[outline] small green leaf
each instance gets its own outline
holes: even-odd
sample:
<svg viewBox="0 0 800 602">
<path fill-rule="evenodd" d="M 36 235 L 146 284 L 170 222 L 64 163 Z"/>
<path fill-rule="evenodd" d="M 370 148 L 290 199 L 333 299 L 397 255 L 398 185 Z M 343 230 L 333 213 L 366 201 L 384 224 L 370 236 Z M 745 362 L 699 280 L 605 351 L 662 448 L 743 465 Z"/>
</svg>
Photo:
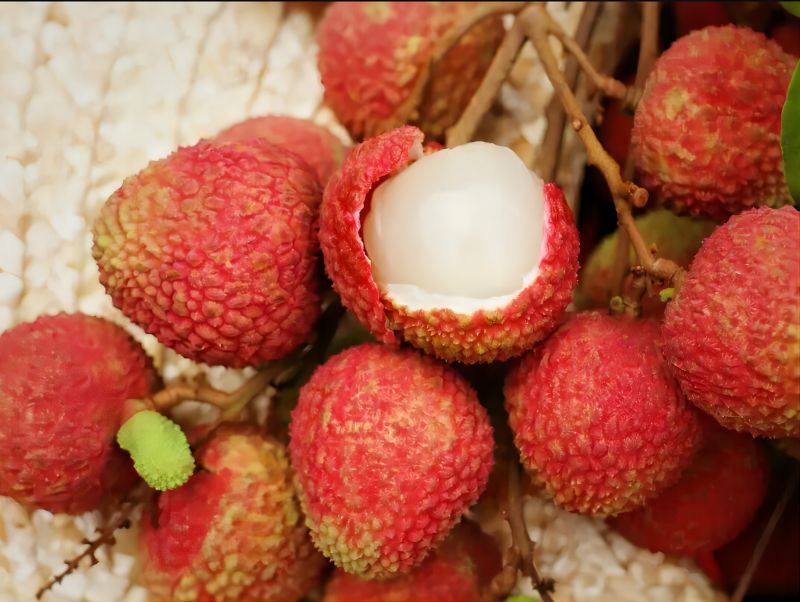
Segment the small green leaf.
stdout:
<svg viewBox="0 0 800 602">
<path fill-rule="evenodd" d="M 166 491 L 183 485 L 193 473 L 195 464 L 187 439 L 180 426 L 158 412 L 147 410 L 136 413 L 124 423 L 117 433 L 117 440 L 121 448 L 129 452 L 134 461 L 134 468 L 151 488 L 161 491 Z"/>
<path fill-rule="evenodd" d="M 526 595 L 515 595 L 507 598 L 504 602 L 541 602 L 541 598 L 537 596 L 536 598 Z"/>
<path fill-rule="evenodd" d="M 800 63 L 798 63 L 789 86 L 781 117 L 781 143 L 784 165 L 784 175 L 791 195 L 796 203 L 800 203 Z"/>
<path fill-rule="evenodd" d="M 800 1 L 784 1 L 779 3 L 784 7 L 785 11 L 786 10 L 793 15 L 800 17 Z"/>
<path fill-rule="evenodd" d="M 620 296 L 615 296 L 610 299 L 609 304 L 609 311 L 613 314 L 620 314 L 624 312 L 625 308 L 624 299 Z"/>
<path fill-rule="evenodd" d="M 660 300 L 665 303 L 674 298 L 675 294 L 675 288 L 664 288 L 659 293 Z"/>
</svg>

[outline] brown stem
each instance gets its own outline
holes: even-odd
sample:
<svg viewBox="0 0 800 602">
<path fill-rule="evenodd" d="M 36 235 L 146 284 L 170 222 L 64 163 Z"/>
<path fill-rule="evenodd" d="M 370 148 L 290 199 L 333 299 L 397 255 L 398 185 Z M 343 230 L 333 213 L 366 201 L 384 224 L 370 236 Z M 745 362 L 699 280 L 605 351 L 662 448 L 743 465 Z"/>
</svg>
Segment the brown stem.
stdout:
<svg viewBox="0 0 800 602">
<path fill-rule="evenodd" d="M 659 31 L 660 7 L 659 2 L 641 2 L 642 16 L 641 36 L 636 77 L 633 92 L 628 98 L 625 106 L 626 110 L 633 111 L 638 103 L 646 81 L 659 55 L 659 41 L 658 37 Z"/>
<path fill-rule="evenodd" d="M 66 561 L 66 568 L 60 573 L 54 576 L 41 588 L 36 593 L 37 601 L 48 591 L 78 569 L 82 561 L 86 558 L 90 559 L 90 567 L 100 563 L 96 555 L 98 550 L 104 545 L 112 546 L 116 543 L 115 532 L 120 529 L 130 528 L 130 516 L 134 509 L 139 503 L 144 502 L 153 492 L 143 482 L 133 490 L 126 500 L 121 501 L 105 525 L 99 529 L 96 537 L 82 540 L 81 544 L 87 545 L 85 549 L 76 556 Z"/>
<path fill-rule="evenodd" d="M 564 129 L 566 122 L 566 114 L 561 104 L 557 98 L 553 98 L 549 104 L 546 113 L 546 117 L 548 125 L 544 138 L 540 146 L 540 152 L 537 159 L 538 168 L 536 171 L 543 180 L 550 182 L 555 180 L 564 137 Z M 586 3 L 575 33 L 575 41 L 583 48 L 587 46 L 603 6 L 600 2 Z M 571 90 L 576 88 L 579 71 L 579 66 L 575 56 L 570 56 L 567 60 L 564 71 L 564 76 Z"/>
<path fill-rule="evenodd" d="M 473 95 L 469 103 L 457 122 L 447 130 L 446 135 L 447 146 L 451 148 L 469 142 L 472 138 L 482 118 L 488 111 L 501 86 L 506 79 L 525 41 L 525 36 L 520 19 L 515 19 L 514 23 L 506 34 L 491 63 L 478 89 Z"/>
<path fill-rule="evenodd" d="M 422 69 L 409 96 L 399 107 L 391 119 L 377 125 L 380 130 L 391 129 L 405 123 L 415 121 L 419 116 L 419 108 L 426 96 L 434 73 L 438 64 L 466 33 L 480 22 L 494 16 L 518 13 L 526 7 L 527 3 L 521 2 L 481 2 L 475 4 L 472 10 L 468 12 L 441 37 L 434 48 L 430 59 Z"/>
<path fill-rule="evenodd" d="M 611 191 L 620 226 L 625 229 L 642 265 L 652 277 L 667 281 L 677 290 L 683 282 L 684 269 L 669 260 L 652 256 L 647 245 L 635 225 L 631 210 L 632 206 L 642 207 L 646 203 L 648 195 L 647 191 L 622 178 L 619 165 L 604 149 L 591 128 L 585 115 L 559 69 L 548 39 L 551 32 L 560 28 L 542 6 L 532 5 L 519 18 L 525 17 L 526 31 L 538 54 L 544 69 L 564 107 L 573 127 L 586 148 L 589 163 L 596 166 L 603 174 Z"/>
<path fill-rule="evenodd" d="M 738 583 L 735 591 L 731 598 L 731 602 L 742 602 L 748 590 L 751 581 L 765 551 L 770 539 L 794 492 L 798 485 L 800 478 L 800 468 L 796 468 L 793 472 L 787 485 L 760 537 L 754 549 L 751 557 Z"/>
<path fill-rule="evenodd" d="M 575 57 L 580 67 L 590 80 L 592 84 L 606 96 L 622 100 L 627 98 L 628 90 L 626 85 L 612 77 L 600 73 L 596 70 L 581 46 L 577 41 L 564 31 L 562 27 L 554 20 L 550 18 L 548 12 L 548 22 L 547 27 L 548 33 L 557 38 L 565 50 Z"/>
<path fill-rule="evenodd" d="M 642 306 L 641 301 L 648 287 L 647 272 L 640 266 L 634 266 L 631 270 L 631 275 L 625 288 L 623 296 L 624 312 L 627 316 L 637 319 L 642 316 Z"/>
</svg>

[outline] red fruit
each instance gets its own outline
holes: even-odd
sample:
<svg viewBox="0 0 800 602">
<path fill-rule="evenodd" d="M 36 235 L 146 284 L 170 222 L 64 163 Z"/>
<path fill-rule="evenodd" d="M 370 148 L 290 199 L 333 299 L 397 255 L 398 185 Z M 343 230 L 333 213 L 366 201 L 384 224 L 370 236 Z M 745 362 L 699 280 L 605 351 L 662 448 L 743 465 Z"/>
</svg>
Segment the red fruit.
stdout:
<svg viewBox="0 0 800 602">
<path fill-rule="evenodd" d="M 441 601 L 484 602 L 486 588 L 496 574 L 500 572 L 502 564 L 497 546 L 493 539 L 484 533 L 473 523 L 465 521 L 456 526 L 444 542 L 417 568 L 407 575 L 388 580 L 366 580 L 337 569 L 326 587 L 324 602 L 392 602 Z"/>
<path fill-rule="evenodd" d="M 299 600 L 318 579 L 324 562 L 311 544 L 296 502 L 289 466 L 283 446 L 260 435 L 254 426 L 232 425 L 221 426 L 197 453 L 197 462 L 204 470 L 195 474 L 185 486 L 159 495 L 154 524 L 150 513 L 144 512 L 141 545 L 143 567 L 142 576 L 152 600 L 194 600 L 209 601 L 238 600 Z"/>
<path fill-rule="evenodd" d="M 31 323 L 20 324 L 0 334 L 0 495 L 8 496 L 28 507 L 75 514 L 99 508 L 110 498 L 123 495 L 136 481 L 130 459 L 115 443 L 116 432 L 123 423 L 126 399 L 144 397 L 151 393 L 156 379 L 149 358 L 129 334 L 119 326 L 103 319 L 80 314 L 63 314 L 44 316 Z"/>
<path fill-rule="evenodd" d="M 510 425 L 524 465 L 534 479 L 557 504 L 569 511 L 600 516 L 614 515 L 637 507 L 675 482 L 690 462 L 701 438 L 697 414 L 686 405 L 677 385 L 668 372 L 658 351 L 659 327 L 657 322 L 649 320 L 635 321 L 598 312 L 575 314 L 554 334 L 525 357 L 510 372 L 504 386 Z"/>
<path fill-rule="evenodd" d="M 320 216 L 320 238 L 326 269 L 345 306 L 384 344 L 404 340 L 444 360 L 470 363 L 499 361 L 521 354 L 554 329 L 571 298 L 577 275 L 578 236 L 571 213 L 559 189 L 536 178 L 509 149 L 485 143 L 473 143 L 421 157 L 422 132 L 409 126 L 374 137 L 354 148 L 327 187 Z"/>
<path fill-rule="evenodd" d="M 665 314 L 663 351 L 688 399 L 713 416 L 725 427 L 771 437 L 797 437 L 800 433 L 800 261 L 800 214 L 793 208 L 778 209 L 760 208 L 733 217 L 708 237 L 695 257 L 677 298 L 669 304 Z"/>
<path fill-rule="evenodd" d="M 118 309 L 162 343 L 194 361 L 234 367 L 253 365 L 284 356 L 306 339 L 319 312 L 316 227 L 320 189 L 311 167 L 288 151 L 267 143 L 218 145 L 206 141 L 180 149 L 165 159 L 150 163 L 141 173 L 127 179 L 105 204 L 94 226 L 93 255 L 100 270 L 100 279 Z"/>
<path fill-rule="evenodd" d="M 709 552 L 733 540 L 751 521 L 766 494 L 769 470 L 766 454 L 758 442 L 750 436 L 727 431 L 709 420 L 704 423 L 704 444 L 678 482 L 652 499 L 642 508 L 619 515 L 609 521 L 614 528 L 634 544 L 654 551 L 679 556 L 693 556 Z"/>
<path fill-rule="evenodd" d="M 341 142 L 327 129 L 309 120 L 277 115 L 270 115 L 248 119 L 231 126 L 214 136 L 213 143 L 247 142 L 256 139 L 262 139 L 269 143 L 285 148 L 305 160 L 316 172 L 319 182 L 323 187 L 344 157 L 345 149 Z"/>
<path fill-rule="evenodd" d="M 354 138 L 361 139 L 405 124 L 408 111 L 406 106 L 419 79 L 424 74 L 437 41 L 475 5 L 465 2 L 438 3 L 434 2 L 335 2 L 328 8 L 318 28 L 319 68 L 327 102 Z M 439 63 L 432 74 L 430 87 L 420 105 L 420 114 L 416 120 L 428 135 L 439 138 L 460 116 L 482 79 L 504 34 L 501 19 L 495 18 L 483 21 L 467 33 Z"/>
<path fill-rule="evenodd" d="M 779 206 L 792 203 L 783 175 L 783 164 L 779 138 L 781 114 L 789 82 L 797 60 L 763 35 L 745 28 L 728 26 L 707 28 L 680 38 L 659 59 L 647 82 L 644 95 L 636 110 L 631 143 L 642 183 L 656 198 L 675 212 L 720 220 L 754 206 Z"/>
<path fill-rule="evenodd" d="M 452 369 L 416 352 L 372 344 L 364 344 L 345 350 L 322 365 L 302 389 L 291 420 L 289 448 L 307 524 L 317 547 L 345 571 L 368 578 L 385 578 L 407 572 L 420 563 L 484 491 L 493 462 L 493 440 L 489 418 L 468 383 Z"/>
</svg>

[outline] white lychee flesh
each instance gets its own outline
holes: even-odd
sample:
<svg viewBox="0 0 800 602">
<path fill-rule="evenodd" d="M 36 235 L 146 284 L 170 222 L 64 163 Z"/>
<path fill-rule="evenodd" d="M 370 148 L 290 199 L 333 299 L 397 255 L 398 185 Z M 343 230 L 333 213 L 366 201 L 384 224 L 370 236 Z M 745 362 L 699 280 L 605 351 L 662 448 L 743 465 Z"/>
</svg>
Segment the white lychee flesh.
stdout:
<svg viewBox="0 0 800 602">
<path fill-rule="evenodd" d="M 544 206 L 543 182 L 508 148 L 484 142 L 475 142 L 424 156 L 376 188 L 363 226 L 363 239 L 375 279 L 382 291 L 395 303 L 416 311 L 444 308 L 469 315 L 480 309 L 489 310 L 506 306 L 536 278 L 543 242 Z"/>
</svg>

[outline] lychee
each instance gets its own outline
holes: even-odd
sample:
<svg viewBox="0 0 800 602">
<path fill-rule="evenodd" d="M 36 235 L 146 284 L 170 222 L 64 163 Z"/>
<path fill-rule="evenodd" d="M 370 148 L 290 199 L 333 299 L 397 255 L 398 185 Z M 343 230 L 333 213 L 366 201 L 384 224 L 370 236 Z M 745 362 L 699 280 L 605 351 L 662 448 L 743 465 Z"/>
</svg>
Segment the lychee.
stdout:
<svg viewBox="0 0 800 602">
<path fill-rule="evenodd" d="M 522 354 L 554 329 L 570 301 L 577 274 L 578 236 L 570 210 L 557 186 L 541 182 L 509 148 L 476 142 L 422 156 L 422 132 L 410 125 L 370 139 L 353 149 L 326 189 L 320 219 L 320 241 L 328 273 L 345 306 L 383 343 L 407 342 L 442 359 L 470 363 L 499 361 Z"/>
<path fill-rule="evenodd" d="M 763 205 L 776 206 L 792 203 L 785 181 L 779 136 L 782 110 L 789 82 L 797 60 L 759 32 L 732 26 L 708 27 L 680 38 L 660 57 L 647 82 L 643 97 L 636 110 L 632 138 L 632 149 L 643 185 L 659 200 L 678 213 L 720 220 L 751 207 Z"/>
<path fill-rule="evenodd" d="M 204 470 L 194 475 L 185 486 L 159 495 L 153 517 L 145 511 L 140 545 L 143 565 L 142 577 L 152 600 L 299 600 L 318 579 L 325 560 L 313 547 L 299 512 L 287 457 L 283 446 L 260 435 L 256 427 L 230 424 L 221 426 L 197 452 L 197 460 Z"/>
<path fill-rule="evenodd" d="M 634 223 L 646 242 L 655 245 L 659 255 L 674 261 L 680 265 L 688 265 L 704 239 L 713 231 L 715 224 L 707 220 L 696 220 L 686 217 L 680 217 L 665 209 L 659 209 L 636 218 Z M 576 294 L 576 304 L 583 309 L 598 308 L 607 308 L 615 287 L 613 271 L 618 241 L 618 230 L 604 238 L 592 253 L 579 274 L 579 285 Z M 645 316 L 655 318 L 662 317 L 666 306 L 656 293 L 645 297 L 642 301 L 642 308 Z M 634 250 L 629 245 L 628 265 L 639 263 Z"/>
<path fill-rule="evenodd" d="M 335 2 L 328 8 L 318 28 L 319 59 L 318 63 L 327 103 L 355 139 L 362 139 L 405 124 L 410 112 L 406 106 L 432 58 L 437 41 L 475 6 L 472 2 L 440 2 Z M 429 135 L 438 138 L 458 119 L 482 80 L 504 35 L 504 29 L 500 18 L 491 18 L 478 24 L 459 40 L 432 71 L 430 81 L 417 113 L 409 116 Z"/>
<path fill-rule="evenodd" d="M 800 437 L 800 261 L 800 213 L 789 207 L 779 209 L 759 208 L 734 216 L 706 239 L 691 265 L 682 288 L 665 312 L 663 351 L 688 399 L 729 428 L 771 437 Z"/>
<path fill-rule="evenodd" d="M 127 399 L 144 397 L 151 393 L 156 380 L 150 361 L 139 345 L 124 329 L 109 321 L 87 315 L 62 313 L 15 326 L 0 335 L 0 495 L 8 496 L 28 507 L 75 514 L 99 508 L 107 501 L 123 494 L 137 482 L 131 461 L 116 445 L 115 436 L 124 419 L 125 406 Z"/>
<path fill-rule="evenodd" d="M 614 515 L 635 508 L 674 483 L 688 465 L 700 442 L 699 414 L 685 403 L 678 386 L 669 373 L 658 350 L 659 324 L 651 320 L 636 321 L 623 316 L 613 317 L 600 312 L 575 314 L 555 333 L 521 360 L 509 373 L 505 386 L 506 405 L 515 441 L 523 463 L 536 483 L 559 505 L 569 511 L 600 516 Z"/>
<path fill-rule="evenodd" d="M 280 115 L 269 115 L 248 119 L 230 126 L 215 136 L 213 141 L 218 143 L 247 142 L 256 139 L 261 139 L 286 149 L 301 157 L 314 169 L 320 184 L 324 187 L 333 172 L 342 161 L 345 154 L 344 145 L 327 129 L 309 120 Z"/>
<path fill-rule="evenodd" d="M 465 380 L 456 371 L 414 351 L 367 343 L 352 347 L 326 361 L 303 387 L 290 424 L 290 455 L 297 477 L 300 499 L 313 540 L 319 549 L 345 571 L 368 578 L 397 576 L 418 565 L 484 491 L 493 463 L 493 437 L 488 415 Z"/>
<path fill-rule="evenodd" d="M 337 569 L 328 583 L 325 592 L 324 602 L 392 602 L 439 601 L 482 602 L 487 599 L 487 586 L 502 567 L 501 557 L 496 544 L 492 538 L 485 534 L 472 522 L 462 521 L 421 565 L 408 574 L 388 580 L 366 580 Z"/>
<path fill-rule="evenodd" d="M 306 163 L 287 150 L 264 142 L 219 145 L 204 141 L 190 147 L 184 147 L 131 177 L 108 199 L 94 225 L 94 257 L 100 269 L 100 279 L 118 309 L 162 343 L 194 361 L 237 367 L 256 365 L 285 355 L 306 339 L 320 310 L 317 259 L 317 217 L 321 193 L 315 174 Z"/>
<path fill-rule="evenodd" d="M 747 526 L 761 504 L 766 494 L 769 470 L 766 454 L 758 442 L 749 435 L 725 430 L 710 419 L 704 421 L 704 440 L 703 445 L 677 483 L 647 502 L 644 507 L 618 515 L 609 521 L 611 526 L 636 545 L 658 552 L 679 556 L 693 556 L 709 552 L 731 541 Z"/>
</svg>

